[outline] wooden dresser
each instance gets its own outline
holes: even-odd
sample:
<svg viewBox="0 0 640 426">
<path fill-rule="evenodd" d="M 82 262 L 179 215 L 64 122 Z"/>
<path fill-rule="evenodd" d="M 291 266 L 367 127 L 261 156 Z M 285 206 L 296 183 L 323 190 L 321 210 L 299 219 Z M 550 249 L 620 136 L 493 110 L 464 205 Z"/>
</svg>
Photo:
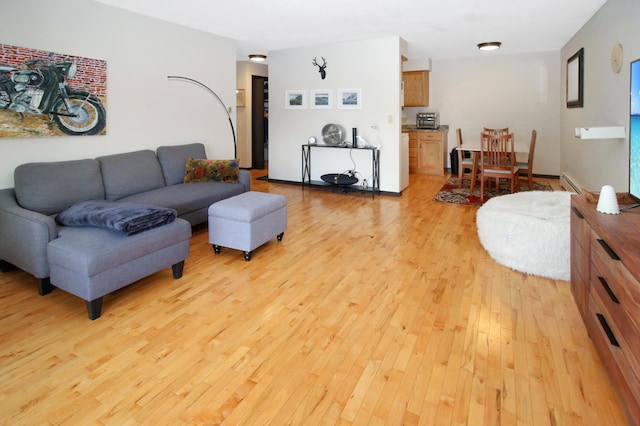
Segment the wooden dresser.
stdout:
<svg viewBox="0 0 640 426">
<path fill-rule="evenodd" d="M 446 165 L 447 129 L 442 127 L 437 130 L 414 130 L 408 131 L 409 137 L 409 171 L 412 173 L 437 175 L 444 176 Z"/>
<path fill-rule="evenodd" d="M 573 195 L 571 205 L 571 289 L 590 336 L 605 367 L 631 424 L 640 424 L 640 208 L 613 215 L 596 212 L 596 204 L 590 203 L 582 196 Z"/>
</svg>

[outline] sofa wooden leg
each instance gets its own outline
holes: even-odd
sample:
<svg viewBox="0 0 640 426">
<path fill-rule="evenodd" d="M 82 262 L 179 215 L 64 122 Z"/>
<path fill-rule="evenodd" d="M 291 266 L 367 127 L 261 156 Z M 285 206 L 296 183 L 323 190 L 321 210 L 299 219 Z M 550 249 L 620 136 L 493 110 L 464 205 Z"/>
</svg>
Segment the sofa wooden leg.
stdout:
<svg viewBox="0 0 640 426">
<path fill-rule="evenodd" d="M 100 317 L 101 316 L 101 312 L 103 297 L 101 297 L 91 301 L 87 301 L 86 303 L 89 319 L 94 320 Z"/>
<path fill-rule="evenodd" d="M 180 262 L 173 265 L 172 264 L 173 277 L 174 279 L 178 279 L 182 277 L 183 273 L 184 265 L 184 260 Z"/>
<path fill-rule="evenodd" d="M 40 295 L 43 296 L 49 294 L 52 290 L 53 288 L 51 284 L 49 276 L 44 278 L 38 279 L 38 290 Z"/>
</svg>

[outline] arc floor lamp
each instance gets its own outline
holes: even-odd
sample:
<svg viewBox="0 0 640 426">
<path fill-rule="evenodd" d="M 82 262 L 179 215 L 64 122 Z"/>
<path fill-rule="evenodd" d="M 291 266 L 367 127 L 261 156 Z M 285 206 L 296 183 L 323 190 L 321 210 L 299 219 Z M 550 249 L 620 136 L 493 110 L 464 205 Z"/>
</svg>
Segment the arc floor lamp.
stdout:
<svg viewBox="0 0 640 426">
<path fill-rule="evenodd" d="M 222 106 L 228 118 L 232 133 L 233 137 L 234 151 L 234 158 L 237 158 L 237 146 L 235 130 L 233 124 L 231 116 L 228 109 L 222 100 L 214 91 L 204 84 L 194 79 L 186 77 L 180 76 L 168 76 L 167 78 L 170 80 L 176 80 L 190 82 L 195 84 L 201 87 L 206 90 L 214 96 L 219 102 Z"/>
</svg>

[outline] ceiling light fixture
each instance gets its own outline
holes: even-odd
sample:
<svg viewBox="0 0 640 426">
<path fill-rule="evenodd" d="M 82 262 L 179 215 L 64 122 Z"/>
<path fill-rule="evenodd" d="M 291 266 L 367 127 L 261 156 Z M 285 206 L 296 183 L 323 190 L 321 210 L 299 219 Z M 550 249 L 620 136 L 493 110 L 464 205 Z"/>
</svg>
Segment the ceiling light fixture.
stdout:
<svg viewBox="0 0 640 426">
<path fill-rule="evenodd" d="M 487 51 L 499 49 L 501 45 L 501 42 L 487 42 L 483 43 L 480 43 L 477 45 L 480 50 Z"/>
<path fill-rule="evenodd" d="M 267 57 L 266 55 L 258 54 L 250 54 L 249 57 L 250 61 L 257 62 L 262 62 L 266 61 Z"/>
</svg>

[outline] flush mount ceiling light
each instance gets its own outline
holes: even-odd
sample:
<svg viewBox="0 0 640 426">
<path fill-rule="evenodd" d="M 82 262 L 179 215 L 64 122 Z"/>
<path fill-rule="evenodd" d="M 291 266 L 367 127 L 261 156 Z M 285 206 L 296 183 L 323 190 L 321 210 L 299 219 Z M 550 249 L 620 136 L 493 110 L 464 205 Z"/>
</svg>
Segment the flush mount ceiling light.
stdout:
<svg viewBox="0 0 640 426">
<path fill-rule="evenodd" d="M 501 42 L 487 42 L 483 43 L 480 43 L 477 45 L 480 50 L 487 51 L 499 49 L 501 45 Z"/>
<path fill-rule="evenodd" d="M 258 54 L 250 54 L 249 57 L 250 60 L 256 62 L 262 62 L 266 61 L 267 57 L 266 55 Z"/>
</svg>

